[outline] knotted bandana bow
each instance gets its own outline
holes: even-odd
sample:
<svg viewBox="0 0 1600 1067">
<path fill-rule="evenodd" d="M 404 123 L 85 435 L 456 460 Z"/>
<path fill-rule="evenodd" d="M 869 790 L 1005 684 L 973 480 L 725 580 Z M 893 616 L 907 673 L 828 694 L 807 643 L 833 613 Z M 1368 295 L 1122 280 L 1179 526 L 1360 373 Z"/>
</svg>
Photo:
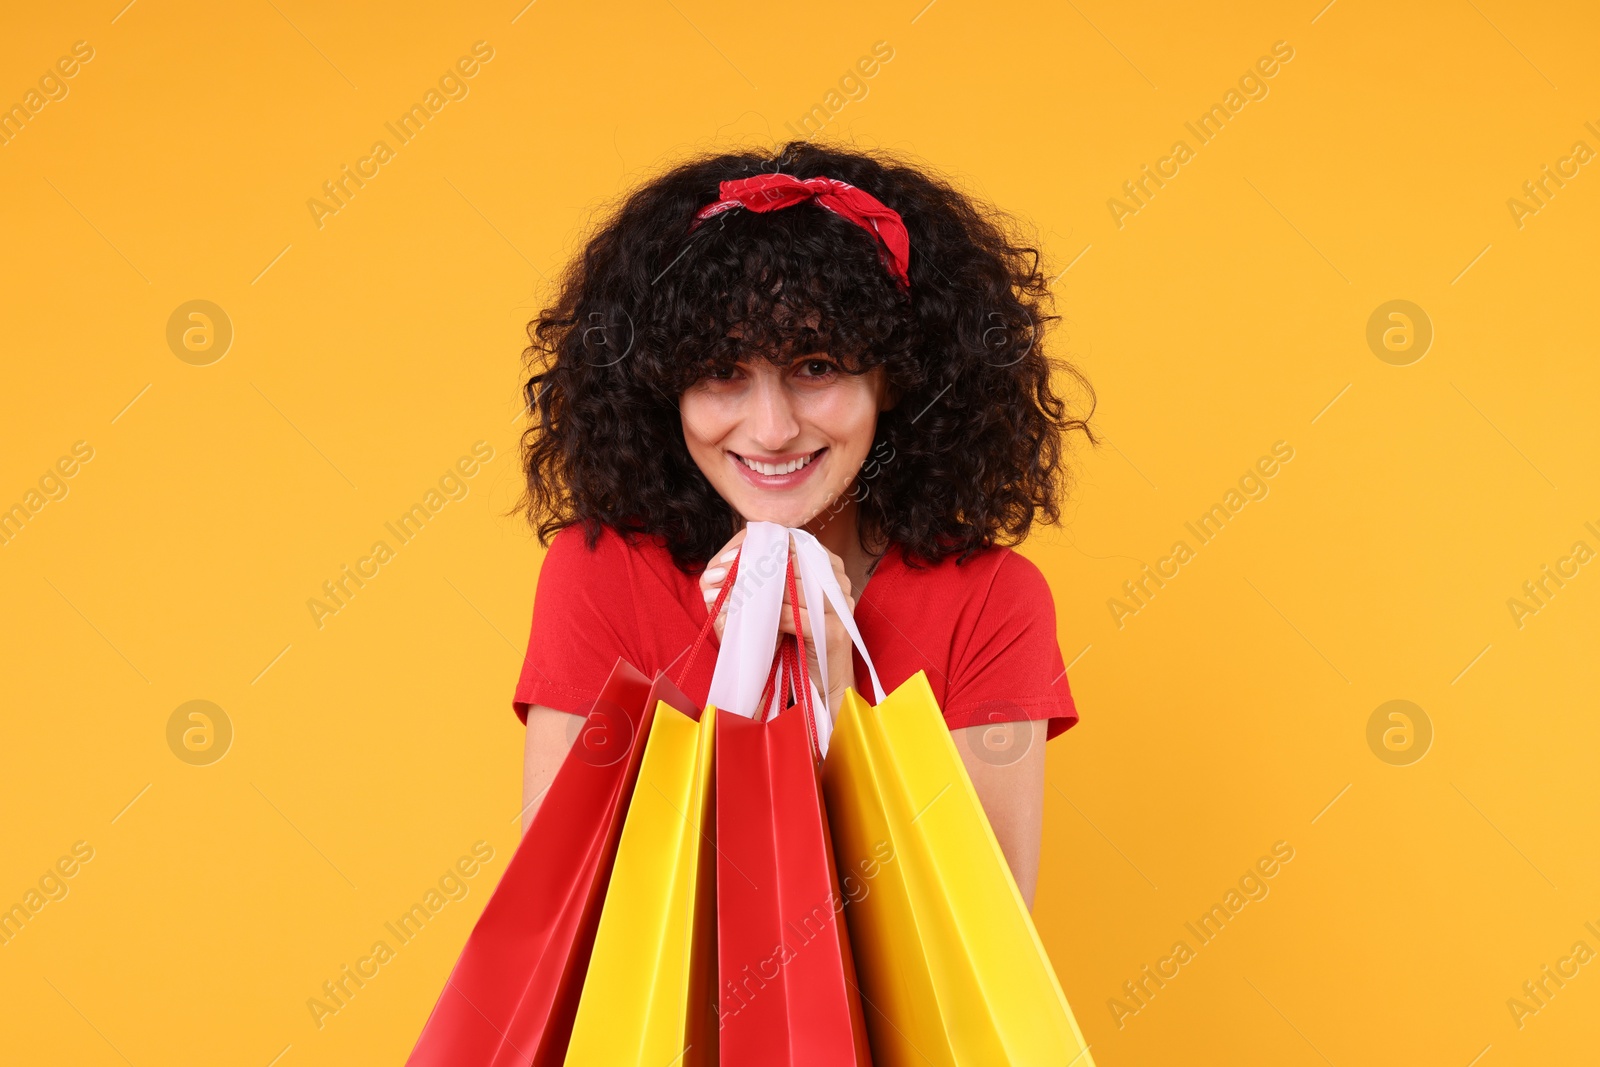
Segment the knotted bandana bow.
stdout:
<svg viewBox="0 0 1600 1067">
<path fill-rule="evenodd" d="M 902 289 L 909 291 L 909 237 L 901 215 L 868 193 L 843 181 L 825 177 L 800 179 L 784 174 L 762 174 L 756 176 L 720 182 L 719 199 L 698 211 L 690 228 L 690 233 L 707 219 L 738 206 L 757 212 L 774 211 L 810 200 L 861 227 L 874 235 L 886 268 Z"/>
</svg>

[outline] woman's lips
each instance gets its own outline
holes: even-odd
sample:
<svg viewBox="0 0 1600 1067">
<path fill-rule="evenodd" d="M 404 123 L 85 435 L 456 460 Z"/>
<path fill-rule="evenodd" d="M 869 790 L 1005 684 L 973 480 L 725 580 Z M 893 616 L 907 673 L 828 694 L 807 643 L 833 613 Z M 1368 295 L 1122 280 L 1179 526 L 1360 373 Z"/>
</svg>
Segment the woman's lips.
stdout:
<svg viewBox="0 0 1600 1067">
<path fill-rule="evenodd" d="M 811 458 L 807 463 L 798 469 L 782 475 L 767 475 L 753 469 L 736 453 L 728 452 L 729 460 L 752 486 L 766 490 L 783 490 L 795 487 L 805 481 L 818 466 L 823 454 L 827 451 L 826 447 L 810 454 Z"/>
</svg>

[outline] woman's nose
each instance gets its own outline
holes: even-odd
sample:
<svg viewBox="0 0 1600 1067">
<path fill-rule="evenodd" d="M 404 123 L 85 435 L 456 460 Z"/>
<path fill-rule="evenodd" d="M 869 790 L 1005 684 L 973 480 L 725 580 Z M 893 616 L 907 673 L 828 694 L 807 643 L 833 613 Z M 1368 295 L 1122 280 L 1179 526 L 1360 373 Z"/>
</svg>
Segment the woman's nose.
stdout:
<svg viewBox="0 0 1600 1067">
<path fill-rule="evenodd" d="M 796 437 L 800 429 L 793 410 L 793 399 L 782 378 L 774 368 L 773 372 L 758 373 L 755 377 L 755 386 L 751 393 L 753 408 L 749 413 L 751 437 L 762 447 L 772 452 L 779 451 Z"/>
</svg>

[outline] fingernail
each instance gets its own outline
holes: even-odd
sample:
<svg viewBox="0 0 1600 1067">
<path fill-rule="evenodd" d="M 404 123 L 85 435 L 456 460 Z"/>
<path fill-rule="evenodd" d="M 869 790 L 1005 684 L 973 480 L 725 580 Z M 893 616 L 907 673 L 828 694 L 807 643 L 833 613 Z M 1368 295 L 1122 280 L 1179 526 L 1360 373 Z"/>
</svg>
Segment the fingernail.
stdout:
<svg viewBox="0 0 1600 1067">
<path fill-rule="evenodd" d="M 704 600 L 710 602 L 715 600 L 719 593 L 719 589 L 715 588 L 710 588 L 703 591 Z"/>
<path fill-rule="evenodd" d="M 736 558 L 738 553 L 738 549 L 734 549 L 727 552 L 720 557 L 719 562 L 730 562 Z"/>
<path fill-rule="evenodd" d="M 705 571 L 702 576 L 702 580 L 717 583 L 721 582 L 726 576 L 727 572 L 726 568 L 719 567 Z"/>
</svg>

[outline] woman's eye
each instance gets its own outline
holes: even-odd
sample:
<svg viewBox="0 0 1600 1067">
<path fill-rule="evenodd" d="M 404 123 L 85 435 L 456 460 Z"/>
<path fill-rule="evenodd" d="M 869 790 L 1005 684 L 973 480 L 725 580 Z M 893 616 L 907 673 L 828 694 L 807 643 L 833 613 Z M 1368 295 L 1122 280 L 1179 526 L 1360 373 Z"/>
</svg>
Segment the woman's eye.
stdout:
<svg viewBox="0 0 1600 1067">
<path fill-rule="evenodd" d="M 802 367 L 807 375 L 813 377 L 822 377 L 834 371 L 836 367 L 832 361 L 824 359 L 810 359 L 802 362 Z"/>
</svg>

